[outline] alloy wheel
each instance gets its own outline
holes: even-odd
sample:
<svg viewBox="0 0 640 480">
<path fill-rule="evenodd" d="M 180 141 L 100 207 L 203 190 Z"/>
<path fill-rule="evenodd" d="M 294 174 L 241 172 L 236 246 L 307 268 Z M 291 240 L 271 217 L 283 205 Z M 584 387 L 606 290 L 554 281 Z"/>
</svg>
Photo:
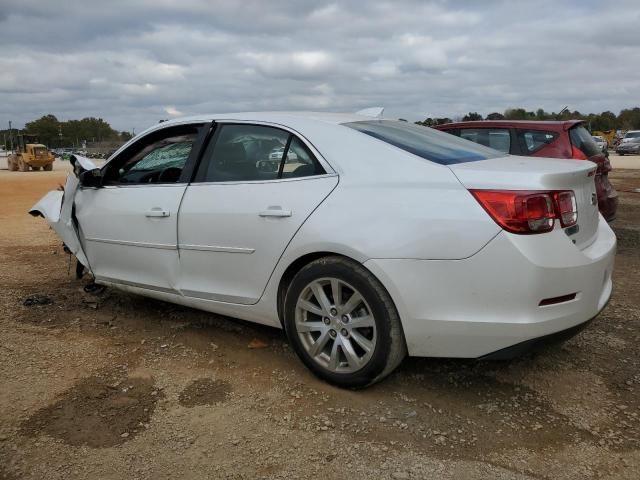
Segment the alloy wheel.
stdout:
<svg viewBox="0 0 640 480">
<path fill-rule="evenodd" d="M 320 278 L 308 284 L 299 295 L 295 310 L 295 325 L 299 339 L 309 356 L 322 367 L 334 373 L 352 373 L 364 367 L 372 357 L 376 344 L 376 321 L 369 306 L 362 295 L 351 285 L 337 278 Z"/>
</svg>

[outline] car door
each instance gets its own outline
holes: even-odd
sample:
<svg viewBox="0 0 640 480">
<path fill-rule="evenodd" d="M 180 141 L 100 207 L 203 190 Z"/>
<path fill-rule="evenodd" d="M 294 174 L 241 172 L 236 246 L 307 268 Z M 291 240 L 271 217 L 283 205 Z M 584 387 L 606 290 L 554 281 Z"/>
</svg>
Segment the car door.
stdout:
<svg viewBox="0 0 640 480">
<path fill-rule="evenodd" d="M 227 123 L 217 125 L 214 136 L 205 152 L 194 179 L 187 189 L 181 205 L 178 220 L 180 264 L 180 277 L 178 287 L 184 296 L 241 304 L 253 304 L 259 300 L 279 259 L 292 237 L 311 213 L 329 194 L 338 183 L 338 178 L 326 164 L 322 164 L 307 143 L 290 131 L 263 124 Z"/>
<path fill-rule="evenodd" d="M 102 170 L 102 184 L 96 188 L 81 187 L 75 196 L 75 212 L 85 252 L 94 276 L 98 280 L 174 293 L 178 269 L 177 228 L 178 209 L 187 185 L 188 171 L 196 160 L 202 141 L 208 130 L 208 125 L 198 124 L 187 124 L 167 127 L 151 132 L 133 143 L 111 160 Z"/>
</svg>

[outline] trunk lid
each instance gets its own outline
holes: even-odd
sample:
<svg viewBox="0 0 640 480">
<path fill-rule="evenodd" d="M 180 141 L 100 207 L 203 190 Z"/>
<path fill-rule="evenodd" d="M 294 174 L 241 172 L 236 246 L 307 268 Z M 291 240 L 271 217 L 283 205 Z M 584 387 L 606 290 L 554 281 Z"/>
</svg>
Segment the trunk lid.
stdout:
<svg viewBox="0 0 640 480">
<path fill-rule="evenodd" d="M 576 226 L 565 228 L 566 233 L 580 249 L 586 248 L 595 240 L 599 220 L 598 205 L 594 181 L 596 166 L 593 162 L 558 159 L 506 156 L 480 161 L 448 165 L 465 188 L 487 190 L 521 190 L 542 191 L 573 190 L 576 198 L 578 217 Z M 561 228 L 557 219 L 555 228 Z"/>
</svg>

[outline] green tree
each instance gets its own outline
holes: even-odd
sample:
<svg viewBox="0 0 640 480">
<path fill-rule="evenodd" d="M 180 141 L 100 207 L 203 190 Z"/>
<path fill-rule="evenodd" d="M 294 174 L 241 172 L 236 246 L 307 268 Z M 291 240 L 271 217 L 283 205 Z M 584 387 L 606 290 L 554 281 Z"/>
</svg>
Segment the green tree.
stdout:
<svg viewBox="0 0 640 480">
<path fill-rule="evenodd" d="M 504 118 L 507 120 L 525 120 L 529 119 L 526 110 L 522 108 L 510 108 L 504 111 Z"/>
<path fill-rule="evenodd" d="M 462 121 L 479 121 L 483 120 L 483 116 L 476 112 L 470 112 L 462 118 Z"/>
<path fill-rule="evenodd" d="M 547 120 L 549 116 L 542 108 L 538 108 L 536 112 L 536 120 Z"/>
<path fill-rule="evenodd" d="M 434 122 L 432 118 L 430 117 L 422 121 L 416 121 L 415 124 L 416 124 L 428 127 L 432 127 L 434 124 Z"/>
<path fill-rule="evenodd" d="M 618 122 L 619 128 L 627 130 L 628 129 L 640 129 L 640 107 L 636 107 L 632 109 L 623 109 L 620 113 L 618 117 Z"/>
<path fill-rule="evenodd" d="M 505 118 L 503 114 L 497 112 L 493 112 L 489 114 L 488 114 L 486 118 L 486 120 L 504 120 L 504 118 Z"/>
<path fill-rule="evenodd" d="M 39 142 L 48 146 L 52 146 L 57 143 L 60 123 L 54 115 L 48 114 L 34 121 L 26 123 L 24 129 L 25 133 L 37 136 Z"/>
</svg>

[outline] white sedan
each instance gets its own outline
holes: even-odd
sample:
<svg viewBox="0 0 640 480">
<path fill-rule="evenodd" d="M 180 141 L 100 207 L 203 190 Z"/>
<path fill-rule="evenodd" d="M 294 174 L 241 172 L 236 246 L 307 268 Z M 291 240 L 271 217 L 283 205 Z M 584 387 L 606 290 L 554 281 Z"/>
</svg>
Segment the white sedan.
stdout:
<svg viewBox="0 0 640 480">
<path fill-rule="evenodd" d="M 73 156 L 76 176 L 70 175 L 63 192 L 49 192 L 30 212 L 43 215 L 98 284 L 284 329 L 299 358 L 318 376 L 342 387 L 364 387 L 393 372 L 405 355 L 443 357 L 509 357 L 538 342 L 576 332 L 603 309 L 611 294 L 616 237 L 598 212 L 594 179 L 596 165 L 586 161 L 546 159 L 511 156 L 432 129 L 403 122 L 350 114 L 302 113 L 243 113 L 180 119 L 156 125 L 124 145 L 98 170 L 85 158 Z M 279 168 L 261 171 L 256 162 L 284 144 Z"/>
</svg>

